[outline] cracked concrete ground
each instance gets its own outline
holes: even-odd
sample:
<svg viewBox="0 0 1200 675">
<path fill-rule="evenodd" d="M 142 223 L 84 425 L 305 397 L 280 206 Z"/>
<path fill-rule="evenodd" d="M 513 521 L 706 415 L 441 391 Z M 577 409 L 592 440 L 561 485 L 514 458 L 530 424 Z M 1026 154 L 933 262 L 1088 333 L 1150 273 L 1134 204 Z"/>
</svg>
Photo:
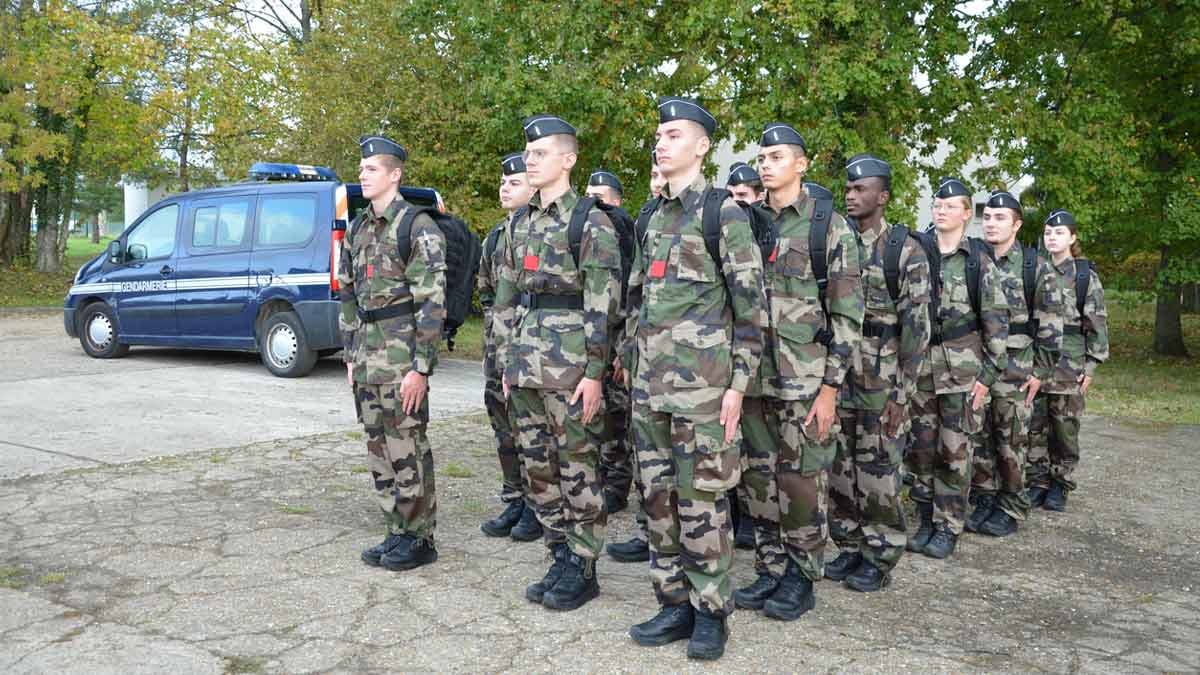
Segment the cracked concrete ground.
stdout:
<svg viewBox="0 0 1200 675">
<path fill-rule="evenodd" d="M 968 535 L 949 563 L 907 554 L 890 589 L 864 597 L 826 581 L 817 586 L 818 607 L 796 623 L 778 623 L 746 610 L 734 614 L 727 656 L 714 666 L 687 662 L 684 642 L 658 648 L 637 648 L 625 634 L 630 624 L 650 617 L 656 609 L 644 565 L 600 561 L 601 597 L 576 612 L 554 613 L 524 600 L 523 587 L 541 576 L 547 564 L 542 546 L 486 538 L 477 526 L 497 510 L 498 472 L 485 419 L 479 414 L 434 422 L 430 431 L 438 467 L 440 561 L 406 574 L 365 567 L 358 552 L 381 538 L 382 523 L 370 496 L 360 433 L 325 433 L 117 465 L 77 469 L 0 482 L 0 672 L 139 673 L 473 671 L 1018 671 L 1091 672 L 1197 671 L 1200 667 L 1200 587 L 1195 521 L 1200 465 L 1196 428 L 1129 427 L 1093 416 L 1085 419 L 1080 484 L 1065 514 L 1037 513 L 1016 537 L 1003 541 Z M 609 540 L 622 539 L 632 530 L 632 515 L 623 511 L 610 523 Z M 752 581 L 751 557 L 739 550 L 734 567 L 738 584 Z"/>
</svg>

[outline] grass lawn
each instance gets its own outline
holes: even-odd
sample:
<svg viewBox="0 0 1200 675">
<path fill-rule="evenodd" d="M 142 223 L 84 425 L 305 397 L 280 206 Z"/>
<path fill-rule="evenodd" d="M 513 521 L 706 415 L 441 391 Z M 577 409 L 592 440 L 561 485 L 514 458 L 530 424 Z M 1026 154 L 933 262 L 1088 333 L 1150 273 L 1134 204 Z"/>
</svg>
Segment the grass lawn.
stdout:
<svg viewBox="0 0 1200 675">
<path fill-rule="evenodd" d="M 11 269 L 0 270 L 0 307 L 61 307 L 75 274 L 80 266 L 106 249 L 111 237 L 102 238 L 100 244 L 93 244 L 88 237 L 73 237 L 68 240 L 64 270 L 57 274 L 42 273 L 34 271 L 31 263 L 21 263 Z"/>
</svg>

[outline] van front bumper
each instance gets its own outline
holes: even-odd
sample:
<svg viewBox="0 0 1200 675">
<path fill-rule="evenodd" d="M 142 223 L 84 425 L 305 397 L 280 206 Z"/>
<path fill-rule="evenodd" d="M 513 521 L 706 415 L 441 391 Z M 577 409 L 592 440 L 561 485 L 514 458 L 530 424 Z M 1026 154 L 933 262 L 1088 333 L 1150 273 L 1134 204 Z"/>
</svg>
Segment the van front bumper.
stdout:
<svg viewBox="0 0 1200 675">
<path fill-rule="evenodd" d="M 64 309 L 64 327 L 66 332 L 69 337 L 74 338 L 78 338 L 78 333 L 76 321 L 76 308 L 68 307 Z"/>
</svg>

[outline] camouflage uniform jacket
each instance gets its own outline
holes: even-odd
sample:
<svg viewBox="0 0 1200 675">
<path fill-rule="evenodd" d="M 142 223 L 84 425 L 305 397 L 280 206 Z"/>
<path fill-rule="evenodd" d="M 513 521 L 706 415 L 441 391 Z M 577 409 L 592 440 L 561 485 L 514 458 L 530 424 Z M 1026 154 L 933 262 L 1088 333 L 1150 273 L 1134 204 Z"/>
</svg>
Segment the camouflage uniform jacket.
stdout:
<svg viewBox="0 0 1200 675">
<path fill-rule="evenodd" d="M 823 383 L 840 390 L 850 368 L 851 356 L 860 341 L 864 305 L 860 274 L 859 251 L 854 234 L 841 214 L 832 214 L 826 243 L 827 283 L 826 299 L 832 336 L 827 346 L 817 341 L 819 332 L 827 328 L 827 318 L 819 301 L 817 281 L 813 273 L 808 237 L 815 203 L 802 191 L 796 201 L 777 211 L 766 201 L 762 204 L 774 215 L 777 238 L 776 250 L 764 264 L 766 303 L 763 352 L 756 380 L 762 395 L 784 400 L 808 400 L 815 396 Z"/>
<path fill-rule="evenodd" d="M 526 214 L 509 228 L 509 237 L 501 237 L 503 261 L 499 266 L 493 317 L 499 367 L 511 387 L 560 390 L 574 389 L 582 378 L 600 379 L 611 360 L 610 317 L 617 316 L 620 290 L 620 255 L 614 228 L 607 216 L 596 207 L 591 210 L 582 233 L 577 267 L 569 248 L 568 223 L 579 198 L 570 189 L 556 200 L 543 206 L 540 192 L 534 195 Z M 523 301 L 535 296 L 582 297 L 583 309 L 533 308 Z"/>
<path fill-rule="evenodd" d="M 938 326 L 933 323 L 938 320 L 943 337 L 961 333 L 960 337 L 953 337 L 937 344 L 931 339 L 928 358 L 922 365 L 917 388 L 941 394 L 969 392 L 976 381 L 991 388 L 1006 367 L 1009 313 L 1002 287 L 1002 276 L 987 255 L 980 255 L 980 304 L 982 331 L 969 329 L 977 324 L 967 285 L 966 263 L 971 251 L 965 234 L 956 250 L 941 257 L 941 288 L 939 317 L 931 317 L 931 329 L 934 336 L 938 335 Z"/>
<path fill-rule="evenodd" d="M 931 331 L 929 314 L 930 286 L 928 259 L 921 245 L 910 237 L 905 239 L 899 258 L 899 298 L 893 302 L 885 277 L 883 263 L 888 233 L 892 227 L 881 219 L 879 226 L 859 233 L 858 241 L 862 263 L 862 286 L 865 302 L 864 335 L 852 360 L 853 367 L 839 403 L 844 408 L 880 412 L 889 400 L 906 407 L 917 387 L 918 373 L 927 356 Z"/>
<path fill-rule="evenodd" d="M 483 310 L 483 331 L 485 375 L 494 370 L 496 362 L 496 348 L 493 325 L 493 308 L 497 283 L 507 244 L 507 228 L 510 218 L 505 218 L 493 228 L 493 232 L 498 230 L 495 249 L 489 258 L 487 250 L 483 250 L 476 279 L 476 285 L 480 304 Z"/>
<path fill-rule="evenodd" d="M 676 195 L 665 186 L 659 208 L 649 220 L 645 236 L 638 242 L 629 280 L 625 361 L 634 364 L 636 385 L 647 390 L 651 410 L 675 414 L 718 414 L 725 389 L 745 392 L 758 367 L 761 351 L 764 304 L 762 263 L 744 211 L 731 197 L 721 205 L 720 269 L 705 246 L 701 220 L 703 196 L 710 185 L 701 175 Z"/>
<path fill-rule="evenodd" d="M 368 205 L 351 224 L 340 244 L 338 272 L 341 303 L 339 326 L 342 332 L 345 362 L 353 364 L 354 381 L 369 384 L 399 383 L 410 369 L 428 375 L 434 370 L 445 314 L 445 241 L 440 229 L 428 215 L 420 215 L 412 221 L 410 259 L 405 261 L 398 258 L 397 226 L 409 205 L 398 195 L 380 217 L 375 214 L 373 206 Z M 412 301 L 413 313 L 366 323 L 358 316 L 361 310 L 375 310 Z"/>
<path fill-rule="evenodd" d="M 1082 317 L 1078 311 L 1075 283 L 1076 261 L 1072 258 L 1068 258 L 1060 264 L 1053 266 L 1060 278 L 1063 290 L 1064 318 L 1063 336 L 1060 350 L 1055 356 L 1055 364 L 1050 379 L 1043 384 L 1042 391 L 1051 394 L 1078 394 L 1080 390 L 1080 379 L 1082 375 L 1093 376 L 1097 366 L 1109 357 L 1109 342 L 1104 292 L 1099 278 L 1093 269 L 1090 273 L 1090 279 Z"/>
<path fill-rule="evenodd" d="M 1020 243 L 1015 243 L 1005 254 L 996 256 L 996 266 L 1002 277 L 1001 287 L 1010 311 L 1007 365 L 992 391 L 993 395 L 1014 396 L 1021 394 L 1020 387 L 1032 376 L 1044 381 L 1051 375 L 1055 354 L 1059 348 L 1063 332 L 1063 297 L 1057 274 L 1050 263 L 1042 258 L 1038 257 L 1035 278 L 1034 308 L 1033 315 L 1038 329 L 1034 337 L 1012 329 L 1027 324 L 1029 313 L 1025 295 L 1023 277 L 1024 251 Z"/>
</svg>

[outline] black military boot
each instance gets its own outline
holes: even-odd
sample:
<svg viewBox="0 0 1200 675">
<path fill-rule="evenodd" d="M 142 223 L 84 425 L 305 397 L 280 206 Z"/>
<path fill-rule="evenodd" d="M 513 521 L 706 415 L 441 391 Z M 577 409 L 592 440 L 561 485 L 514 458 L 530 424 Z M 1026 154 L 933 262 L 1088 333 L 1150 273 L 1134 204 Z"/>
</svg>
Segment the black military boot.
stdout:
<svg viewBox="0 0 1200 675">
<path fill-rule="evenodd" d="M 644 562 L 649 560 L 650 554 L 648 541 L 635 537 L 625 542 L 606 545 L 606 552 L 615 560 L 619 562 Z"/>
<path fill-rule="evenodd" d="M 755 548 L 756 543 L 753 520 L 748 513 L 742 513 L 737 522 L 735 538 L 735 547 L 740 549 L 751 550 Z"/>
<path fill-rule="evenodd" d="M 580 607 L 599 595 L 598 579 L 596 573 L 595 559 L 584 558 L 568 551 L 563 573 L 555 584 L 543 594 L 542 604 L 549 609 L 562 610 L 572 610 Z"/>
<path fill-rule="evenodd" d="M 845 578 L 844 583 L 850 589 L 861 592 L 873 592 L 878 591 L 890 584 L 890 576 L 865 559 L 856 571 Z"/>
<path fill-rule="evenodd" d="M 728 630 L 725 617 L 720 617 L 698 608 L 695 612 L 695 624 L 688 645 L 687 654 L 690 659 L 705 660 L 717 660 L 723 655 L 728 636 Z"/>
<path fill-rule="evenodd" d="M 526 507 L 521 499 L 508 504 L 502 513 L 495 518 L 486 521 L 481 524 L 481 529 L 484 534 L 491 537 L 507 537 L 521 518 Z"/>
<path fill-rule="evenodd" d="M 757 579 L 749 586 L 735 590 L 732 596 L 737 607 L 748 609 L 762 609 L 765 602 L 779 589 L 780 581 L 765 570 L 759 570 Z"/>
<path fill-rule="evenodd" d="M 825 566 L 824 572 L 824 576 L 829 579 L 836 581 L 841 581 L 858 569 L 861 564 L 863 559 L 861 553 L 854 551 L 841 551 L 836 558 Z"/>
<path fill-rule="evenodd" d="M 610 515 L 617 513 L 625 509 L 628 505 L 628 499 L 619 495 L 615 492 L 605 491 L 604 496 L 605 506 L 606 512 Z"/>
<path fill-rule="evenodd" d="M 656 615 L 648 621 L 632 626 L 629 632 L 630 637 L 638 644 L 642 646 L 659 646 L 691 637 L 693 633 L 695 612 L 689 602 L 676 605 L 664 605 Z"/>
<path fill-rule="evenodd" d="M 916 532 L 908 540 L 906 546 L 907 550 L 914 552 L 922 552 L 933 534 L 933 504 L 930 502 L 916 502 L 920 523 Z"/>
<path fill-rule="evenodd" d="M 1033 509 L 1040 508 L 1044 505 L 1047 497 L 1048 491 L 1047 487 L 1039 485 L 1034 485 L 1027 489 L 1027 497 Z"/>
<path fill-rule="evenodd" d="M 1007 513 L 1000 508 L 996 508 L 985 522 L 979 526 L 978 533 L 996 537 L 1004 537 L 1015 533 L 1018 528 L 1018 522 Z"/>
<path fill-rule="evenodd" d="M 380 558 L 383 568 L 393 571 L 403 571 L 412 569 L 435 562 L 439 557 L 432 538 L 417 538 L 411 535 L 406 535 L 407 541 L 398 545 Z"/>
<path fill-rule="evenodd" d="M 976 500 L 974 509 L 965 521 L 964 528 L 970 532 L 978 532 L 980 527 L 992 514 L 995 509 L 995 499 L 994 495 L 986 494 L 980 494 Z"/>
<path fill-rule="evenodd" d="M 812 580 L 802 574 L 795 561 L 789 560 L 787 571 L 781 580 L 775 593 L 764 604 L 764 614 L 771 618 L 784 621 L 792 621 L 797 619 L 815 606 L 815 598 Z"/>
<path fill-rule="evenodd" d="M 953 553 L 956 547 L 957 537 L 944 523 L 939 523 L 935 526 L 933 534 L 921 552 L 930 557 L 938 559 L 944 559 Z"/>
<path fill-rule="evenodd" d="M 369 565 L 374 566 L 380 566 L 382 557 L 389 552 L 402 543 L 404 539 L 407 535 L 399 534 L 389 534 L 381 543 L 362 551 L 361 556 L 362 560 Z"/>
<path fill-rule="evenodd" d="M 532 602 L 541 604 L 547 591 L 555 585 L 564 572 L 566 565 L 566 557 L 569 553 L 566 543 L 556 543 L 549 551 L 554 562 L 551 565 L 543 579 L 527 587 L 526 592 L 526 598 Z"/>
<path fill-rule="evenodd" d="M 1065 511 L 1067 496 L 1067 492 L 1063 484 L 1054 481 L 1047 492 L 1043 505 L 1044 510 L 1059 512 Z"/>
<path fill-rule="evenodd" d="M 542 537 L 543 533 L 543 529 L 537 518 L 535 509 L 530 505 L 526 504 L 521 514 L 520 519 L 511 529 L 509 535 L 514 541 L 525 542 L 534 541 Z"/>
</svg>

